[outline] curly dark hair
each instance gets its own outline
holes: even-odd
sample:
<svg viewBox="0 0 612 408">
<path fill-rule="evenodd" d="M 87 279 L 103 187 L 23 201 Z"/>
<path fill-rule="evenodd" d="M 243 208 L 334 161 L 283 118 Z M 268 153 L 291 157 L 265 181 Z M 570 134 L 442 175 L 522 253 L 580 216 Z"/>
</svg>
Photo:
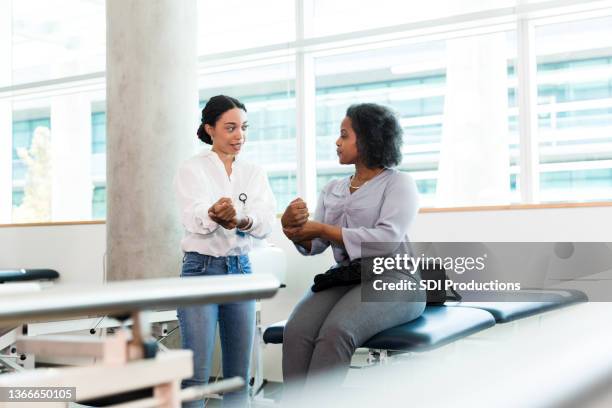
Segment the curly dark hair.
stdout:
<svg viewBox="0 0 612 408">
<path fill-rule="evenodd" d="M 387 168 L 394 167 L 400 164 L 402 159 L 401 147 L 403 142 L 403 131 L 395 114 L 392 110 L 384 106 L 372 103 L 364 103 L 352 105 L 347 109 L 346 116 L 350 118 L 352 127 L 356 134 L 356 142 L 358 151 L 363 162 L 369 168 Z"/>
<path fill-rule="evenodd" d="M 203 142 L 212 145 L 212 139 L 205 129 L 205 125 L 207 124 L 214 127 L 220 116 L 227 111 L 236 108 L 242 109 L 245 113 L 247 111 L 245 105 L 235 98 L 224 95 L 216 95 L 209 99 L 202 111 L 201 123 L 197 131 L 198 138 Z"/>
</svg>

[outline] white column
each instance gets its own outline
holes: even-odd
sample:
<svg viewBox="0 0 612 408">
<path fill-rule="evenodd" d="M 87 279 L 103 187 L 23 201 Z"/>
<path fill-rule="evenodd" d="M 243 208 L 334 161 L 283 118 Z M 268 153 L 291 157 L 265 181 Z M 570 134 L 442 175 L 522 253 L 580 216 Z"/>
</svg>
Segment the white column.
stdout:
<svg viewBox="0 0 612 408">
<path fill-rule="evenodd" d="M 52 221 L 87 220 L 91 219 L 93 185 L 91 175 L 91 102 L 89 96 L 85 94 L 71 94 L 67 95 L 56 96 L 51 99 L 51 114 L 50 123 L 52 146 L 52 204 L 51 211 Z"/>
<path fill-rule="evenodd" d="M 190 155 L 192 143 L 198 125 L 197 58 L 197 12 L 195 0 L 107 0 L 107 253 L 108 257 L 107 280 L 118 280 L 177 276 L 180 270 L 181 254 L 179 244 L 182 232 L 175 200 L 173 180 L 179 163 Z"/>
<path fill-rule="evenodd" d="M 296 53 L 296 129 L 298 164 L 297 173 L 298 195 L 306 201 L 312 214 L 317 204 L 316 191 L 316 137 L 314 60 L 311 54 L 306 54 L 299 48 Z M 302 41 L 311 30 L 313 15 L 313 0 L 296 0 L 296 41 Z"/>
<path fill-rule="evenodd" d="M 447 88 L 445 100 L 443 131 L 439 166 L 436 205 L 441 206 L 461 206 L 499 204 L 508 203 L 510 188 L 509 176 L 508 99 L 507 65 L 504 33 L 495 33 L 476 37 L 455 39 L 447 41 Z"/>
<path fill-rule="evenodd" d="M 12 199 L 12 104 L 10 98 L 3 98 L 0 93 L 0 224 L 11 223 Z M 0 61 L 0 88 L 10 87 L 12 80 L 12 1 L 2 1 L 0 4 Z"/>
</svg>

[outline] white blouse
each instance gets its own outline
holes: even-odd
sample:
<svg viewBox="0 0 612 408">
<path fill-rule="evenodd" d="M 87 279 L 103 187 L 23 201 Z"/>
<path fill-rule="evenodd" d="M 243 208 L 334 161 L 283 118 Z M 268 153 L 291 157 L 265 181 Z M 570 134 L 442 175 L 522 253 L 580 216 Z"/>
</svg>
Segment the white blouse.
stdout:
<svg viewBox="0 0 612 408">
<path fill-rule="evenodd" d="M 197 252 L 204 255 L 219 256 L 241 255 L 247 253 L 261 242 L 271 232 L 276 220 L 276 201 L 269 185 L 266 171 L 258 166 L 241 160 L 237 157 L 232 165 L 232 175 L 228 176 L 223 163 L 217 154 L 209 150 L 205 150 L 184 162 L 179 168 L 175 181 L 178 202 L 180 209 L 180 218 L 185 230 L 185 235 L 181 242 L 181 249 L 185 252 Z M 230 197 L 239 218 L 247 214 L 252 220 L 252 226 L 243 232 L 236 229 L 228 230 L 211 220 L 207 210 L 222 197 Z M 243 192 L 246 196 L 245 204 L 238 199 Z"/>
</svg>

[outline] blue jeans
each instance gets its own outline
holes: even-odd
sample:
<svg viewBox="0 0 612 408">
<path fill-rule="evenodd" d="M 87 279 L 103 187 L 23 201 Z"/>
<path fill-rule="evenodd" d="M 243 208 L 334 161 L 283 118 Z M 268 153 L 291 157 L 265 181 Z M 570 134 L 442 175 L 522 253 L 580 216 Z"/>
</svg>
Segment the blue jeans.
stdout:
<svg viewBox="0 0 612 408">
<path fill-rule="evenodd" d="M 194 377 L 182 381 L 183 388 L 195 385 L 202 385 L 208 383 L 211 372 L 217 322 L 219 323 L 221 344 L 223 377 L 228 378 L 239 376 L 248 384 L 250 378 L 249 372 L 255 328 L 255 300 L 231 303 L 202 305 L 177 309 L 182 341 L 182 347 L 194 351 Z M 248 255 L 220 257 L 216 257 L 189 252 L 184 255 L 181 277 L 224 275 L 235 274 L 251 274 L 251 268 Z M 223 406 L 248 406 L 248 385 L 241 389 L 224 395 Z M 201 400 L 184 403 L 183 407 L 202 408 L 205 404 Z"/>
</svg>

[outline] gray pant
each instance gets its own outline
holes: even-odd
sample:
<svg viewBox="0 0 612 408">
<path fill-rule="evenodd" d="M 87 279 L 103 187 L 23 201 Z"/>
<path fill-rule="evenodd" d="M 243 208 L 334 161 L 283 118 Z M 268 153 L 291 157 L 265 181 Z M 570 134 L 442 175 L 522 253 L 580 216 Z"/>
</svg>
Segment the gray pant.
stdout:
<svg viewBox="0 0 612 408">
<path fill-rule="evenodd" d="M 421 291 L 402 293 L 402 301 L 384 302 L 361 302 L 361 284 L 342 287 L 335 287 L 315 293 L 309 290 L 292 312 L 284 329 L 283 350 L 283 373 L 284 381 L 294 392 L 311 383 L 316 382 L 316 375 L 324 373 L 333 373 L 332 377 L 326 374 L 324 384 L 331 387 L 341 385 L 350 365 L 351 358 L 355 350 L 376 334 L 387 329 L 412 320 L 420 316 L 425 307 L 425 294 Z"/>
</svg>

